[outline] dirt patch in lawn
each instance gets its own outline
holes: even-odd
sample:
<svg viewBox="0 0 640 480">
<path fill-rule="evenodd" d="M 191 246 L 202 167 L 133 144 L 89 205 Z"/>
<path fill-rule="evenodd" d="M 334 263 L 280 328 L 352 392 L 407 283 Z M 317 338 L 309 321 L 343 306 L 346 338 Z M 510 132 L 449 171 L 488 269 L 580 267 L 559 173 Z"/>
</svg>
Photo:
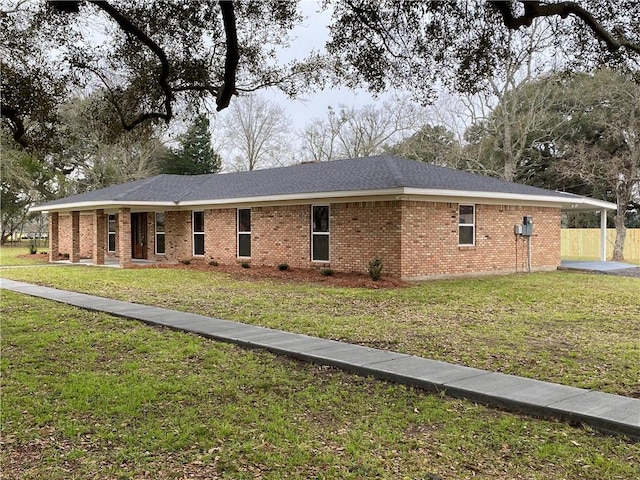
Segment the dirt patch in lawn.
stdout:
<svg viewBox="0 0 640 480">
<path fill-rule="evenodd" d="M 29 253 L 17 255 L 16 258 L 32 260 L 40 262 L 45 263 L 49 261 L 49 258 L 48 253 L 44 252 L 37 252 L 39 253 L 31 254 Z"/>
<path fill-rule="evenodd" d="M 195 262 L 188 265 L 180 264 L 170 264 L 136 265 L 131 268 L 165 268 L 217 272 L 227 274 L 237 279 L 273 280 L 285 282 L 300 283 L 315 283 L 330 286 L 377 289 L 386 288 L 395 288 L 406 287 L 408 283 L 393 277 L 383 276 L 375 282 L 367 274 L 354 273 L 334 272 L 330 275 L 321 275 L 321 269 L 288 268 L 282 271 L 275 267 L 261 266 L 251 266 L 245 269 L 240 265 L 219 265 L 215 266 Z"/>
</svg>

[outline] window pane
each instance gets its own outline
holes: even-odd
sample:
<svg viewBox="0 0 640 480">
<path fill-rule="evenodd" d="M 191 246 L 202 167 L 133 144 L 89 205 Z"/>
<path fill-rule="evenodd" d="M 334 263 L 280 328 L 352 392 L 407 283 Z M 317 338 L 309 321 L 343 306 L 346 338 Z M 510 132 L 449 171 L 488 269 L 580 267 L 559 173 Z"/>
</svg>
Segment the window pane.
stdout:
<svg viewBox="0 0 640 480">
<path fill-rule="evenodd" d="M 251 257 L 251 234 L 238 234 L 238 257 Z"/>
<path fill-rule="evenodd" d="M 459 205 L 459 224 L 473 224 L 473 220 L 474 206 L 472 205 Z"/>
<path fill-rule="evenodd" d="M 201 212 L 193 212 L 193 231 L 196 232 L 204 232 L 204 212 L 199 211 Z"/>
<path fill-rule="evenodd" d="M 156 213 L 156 232 L 160 233 L 161 232 L 165 232 L 165 214 L 163 213 Z"/>
<path fill-rule="evenodd" d="M 238 232 L 251 232 L 251 209 L 238 209 Z"/>
<path fill-rule="evenodd" d="M 473 226 L 459 226 L 459 245 L 473 245 L 474 243 L 473 234 L 474 230 Z"/>
<path fill-rule="evenodd" d="M 156 253 L 160 254 L 164 254 L 165 252 L 165 235 L 163 234 L 160 234 L 156 235 Z"/>
<path fill-rule="evenodd" d="M 312 238 L 313 246 L 312 244 L 313 252 L 313 261 L 329 261 L 329 235 L 313 235 Z"/>
<path fill-rule="evenodd" d="M 110 252 L 115 252 L 115 233 L 109 233 L 108 236 L 108 246 L 107 250 Z"/>
<path fill-rule="evenodd" d="M 205 252 L 204 247 L 204 234 L 194 234 L 194 255 L 204 255 Z"/>
<path fill-rule="evenodd" d="M 329 232 L 329 206 L 313 206 L 313 232 Z"/>
<path fill-rule="evenodd" d="M 115 215 L 108 215 L 108 232 L 115 232 L 116 230 L 116 220 Z"/>
</svg>

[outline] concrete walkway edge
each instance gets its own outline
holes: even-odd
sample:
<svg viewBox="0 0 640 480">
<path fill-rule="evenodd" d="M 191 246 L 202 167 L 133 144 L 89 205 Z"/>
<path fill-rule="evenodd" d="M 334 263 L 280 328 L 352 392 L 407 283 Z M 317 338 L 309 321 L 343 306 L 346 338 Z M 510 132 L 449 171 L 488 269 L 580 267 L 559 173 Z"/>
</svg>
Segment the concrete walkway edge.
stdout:
<svg viewBox="0 0 640 480">
<path fill-rule="evenodd" d="M 429 391 L 442 392 L 449 396 L 466 399 L 487 405 L 499 406 L 510 411 L 522 412 L 545 418 L 555 418 L 563 421 L 582 422 L 606 433 L 621 434 L 640 440 L 640 399 L 632 398 L 467 367 L 400 353 L 377 349 L 198 315 L 67 291 L 8 280 L 1 279 L 0 288 L 139 321 L 152 325 L 165 327 L 251 348 L 263 349 L 318 364 L 333 366 L 362 375 L 413 386 Z"/>
</svg>

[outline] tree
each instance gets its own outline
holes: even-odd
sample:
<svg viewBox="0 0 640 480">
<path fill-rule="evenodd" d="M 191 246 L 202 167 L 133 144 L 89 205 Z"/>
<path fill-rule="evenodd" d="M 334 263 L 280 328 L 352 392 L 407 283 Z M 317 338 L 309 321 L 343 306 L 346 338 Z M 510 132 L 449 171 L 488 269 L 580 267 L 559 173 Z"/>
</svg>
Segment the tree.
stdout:
<svg viewBox="0 0 640 480">
<path fill-rule="evenodd" d="M 38 141 L 37 127 L 57 126 L 56 107 L 63 103 L 80 88 L 103 88 L 123 127 L 128 130 L 148 122 L 173 120 L 178 108 L 193 111 L 215 104 L 218 111 L 227 108 L 233 95 L 275 85 L 290 95 L 319 75 L 320 56 L 313 54 L 305 61 L 279 65 L 272 61 L 277 47 L 288 44 L 287 32 L 301 20 L 294 1 L 208 2 L 170 1 L 126 1 L 80 0 L 39 2 L 17 1 L 3 5 L 0 22 L 3 31 L 2 56 L 2 118 L 17 140 L 26 146 Z"/>
<path fill-rule="evenodd" d="M 640 86 L 625 75 L 608 70 L 600 70 L 592 74 L 578 74 L 569 76 L 561 74 L 548 75 L 520 84 L 503 97 L 492 113 L 481 123 L 475 125 L 467 131 L 468 149 L 483 152 L 478 157 L 489 172 L 493 171 L 498 177 L 504 170 L 505 157 L 514 159 L 511 172 L 516 181 L 546 188 L 565 191 L 616 202 L 618 207 L 614 220 L 616 231 L 614 258 L 618 260 L 623 258 L 626 212 L 637 208 L 637 194 L 640 183 Z"/>
<path fill-rule="evenodd" d="M 51 177 L 41 161 L 14 144 L 13 140 L 3 135 L 1 140 L 2 146 L 2 162 L 0 162 L 0 244 L 4 245 L 8 238 L 12 237 L 16 232 L 20 232 L 31 216 L 28 209 L 34 202 L 50 197 L 50 183 Z"/>
<path fill-rule="evenodd" d="M 161 138 L 163 130 L 151 124 L 142 125 L 133 131 L 127 131 L 122 128 L 115 113 L 108 107 L 109 103 L 105 93 L 99 90 L 87 96 L 74 98 L 60 107 L 59 115 L 63 122 L 60 131 L 61 136 L 58 149 L 45 156 L 46 162 L 57 177 L 60 194 L 67 195 L 105 187 L 115 184 L 145 178 L 159 173 L 162 160 L 169 152 Z"/>
<path fill-rule="evenodd" d="M 303 149 L 315 161 L 326 161 L 341 158 L 351 158 L 383 153 L 387 147 L 414 133 L 424 119 L 424 111 L 405 97 L 375 105 L 368 105 L 358 108 L 340 105 L 337 112 L 329 106 L 326 118 L 317 118 L 307 125 L 302 135 L 304 144 Z"/>
<path fill-rule="evenodd" d="M 281 164 L 287 164 L 287 155 L 290 155 L 289 141 L 291 134 L 291 123 L 283 108 L 257 95 L 253 94 L 240 97 L 225 114 L 222 127 L 233 163 L 232 168 L 237 171 L 250 170 Z"/>
<path fill-rule="evenodd" d="M 337 61 L 340 76 L 350 85 L 367 85 L 374 93 L 396 88 L 410 90 L 425 101 L 432 99 L 435 87 L 442 83 L 462 93 L 474 93 L 486 87 L 486 81 L 500 70 L 503 59 L 514 57 L 512 32 L 525 30 L 537 19 L 548 24 L 553 34 L 555 55 L 565 54 L 568 68 L 579 69 L 601 64 L 632 70 L 638 75 L 638 55 L 640 51 L 640 4 L 630 0 L 611 4 L 595 0 L 579 2 L 503 1 L 464 0 L 450 1 L 407 1 L 337 0 L 332 2 L 333 20 L 328 50 Z"/>
<path fill-rule="evenodd" d="M 457 167 L 460 156 L 461 146 L 457 140 L 454 133 L 441 125 L 425 125 L 417 132 L 386 149 L 386 152 L 395 155 L 401 156 L 405 158 L 442 166 Z"/>
<path fill-rule="evenodd" d="M 614 220 L 616 235 L 613 252 L 613 260 L 624 260 L 623 250 L 626 233 L 625 223 L 626 215 L 637 210 L 640 203 L 640 86 L 624 75 L 608 70 L 601 70 L 591 74 L 578 75 L 565 80 L 564 100 L 559 107 L 559 113 L 566 119 L 567 127 L 558 144 L 562 153 L 555 167 L 565 179 L 578 179 L 596 191 L 605 189 L 618 205 Z"/>
<path fill-rule="evenodd" d="M 215 152 L 211 144 L 210 122 L 208 116 L 203 114 L 199 114 L 195 118 L 193 122 L 189 127 L 184 135 L 179 138 L 180 147 L 169 155 L 165 156 L 164 164 L 162 168 L 162 173 L 185 175 L 192 175 L 216 173 L 221 169 L 221 158 L 219 154 Z"/>
<path fill-rule="evenodd" d="M 3 97 L 0 107 L 3 122 L 22 145 L 33 145 L 44 136 L 55 139 L 56 109 L 80 88 L 98 83 L 108 90 L 110 100 L 126 130 L 153 120 L 169 122 L 175 117 L 176 106 L 201 107 L 214 100 L 218 111 L 227 107 L 235 94 L 274 85 L 293 95 L 311 83 L 323 83 L 329 62 L 318 54 L 284 66 L 274 61 L 276 47 L 289 44 L 288 32 L 301 20 L 294 0 L 231 2 L 77 0 L 41 2 L 7 1 L 0 14 Z M 563 45 L 571 54 L 571 66 L 575 68 L 599 64 L 636 69 L 640 47 L 640 3 L 630 0 L 609 3 L 596 0 L 565 2 L 456 0 L 452 2 L 343 0 L 326 3 L 334 11 L 329 50 L 335 56 L 337 80 L 349 86 L 366 83 L 373 91 L 385 91 L 391 86 L 410 89 L 427 97 L 436 79 L 463 91 L 476 91 L 494 71 L 498 60 L 505 57 L 510 47 L 507 33 L 527 28 L 538 17 L 550 23 L 558 46 Z"/>
</svg>

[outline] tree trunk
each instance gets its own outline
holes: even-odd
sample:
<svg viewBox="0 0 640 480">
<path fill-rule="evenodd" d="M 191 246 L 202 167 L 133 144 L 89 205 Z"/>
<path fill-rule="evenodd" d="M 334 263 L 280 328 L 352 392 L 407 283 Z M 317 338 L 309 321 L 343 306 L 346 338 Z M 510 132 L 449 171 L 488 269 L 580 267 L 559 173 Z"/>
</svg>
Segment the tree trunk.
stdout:
<svg viewBox="0 0 640 480">
<path fill-rule="evenodd" d="M 625 202 L 621 190 L 621 186 L 618 187 L 617 202 L 617 207 L 616 214 L 614 217 L 614 222 L 616 234 L 613 251 L 612 260 L 617 261 L 624 261 L 624 246 L 626 234 L 626 228 L 624 223 L 627 203 Z"/>
</svg>

